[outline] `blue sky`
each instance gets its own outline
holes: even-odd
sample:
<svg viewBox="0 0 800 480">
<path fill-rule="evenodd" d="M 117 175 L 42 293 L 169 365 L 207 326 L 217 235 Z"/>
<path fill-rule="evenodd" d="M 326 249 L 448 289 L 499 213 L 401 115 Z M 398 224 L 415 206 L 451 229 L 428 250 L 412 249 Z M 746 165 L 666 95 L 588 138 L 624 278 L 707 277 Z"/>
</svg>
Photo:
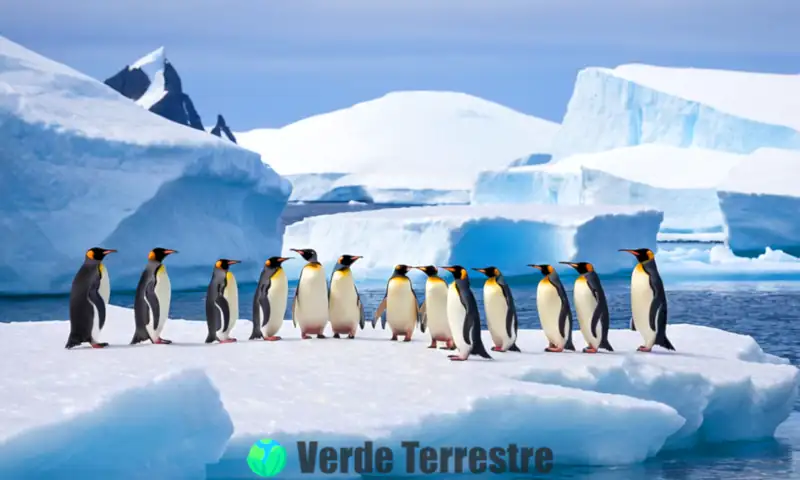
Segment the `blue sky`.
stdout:
<svg viewBox="0 0 800 480">
<path fill-rule="evenodd" d="M 101 80 L 162 44 L 181 75 L 205 123 L 212 123 L 217 112 L 222 112 L 234 130 L 280 126 L 314 114 L 337 109 L 396 90 L 454 90 L 473 94 L 546 119 L 561 120 L 578 70 L 587 66 L 611 66 L 631 62 L 800 74 L 800 0 L 404 0 L 25 0 L 0 2 L 0 34 Z"/>
</svg>

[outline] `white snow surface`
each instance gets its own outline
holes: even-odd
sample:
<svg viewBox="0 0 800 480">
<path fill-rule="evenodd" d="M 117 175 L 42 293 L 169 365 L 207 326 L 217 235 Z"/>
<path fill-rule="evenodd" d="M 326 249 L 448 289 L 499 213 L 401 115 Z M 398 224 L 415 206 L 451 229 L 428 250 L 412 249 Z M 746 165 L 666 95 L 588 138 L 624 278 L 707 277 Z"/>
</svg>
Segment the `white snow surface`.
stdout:
<svg viewBox="0 0 800 480">
<path fill-rule="evenodd" d="M 418 332 L 410 343 L 390 342 L 388 332 L 368 327 L 352 339 L 301 340 L 289 320 L 284 323 L 281 342 L 247 341 L 252 324 L 240 319 L 233 332 L 239 343 L 205 345 L 206 322 L 170 320 L 163 333 L 176 344 L 128 346 L 134 323 L 132 310 L 112 306 L 102 340 L 112 342 L 108 349 L 62 349 L 69 327 L 67 322 L 25 322 L 0 324 L 0 351 L 16 361 L 0 364 L 0 386 L 6 393 L 0 415 L 0 468 L 20 466 L 19 452 L 57 453 L 59 461 L 69 461 L 67 454 L 78 452 L 75 462 L 84 461 L 83 468 L 114 467 L 114 478 L 166 478 L 181 465 L 210 464 L 231 432 L 218 397 L 234 427 L 216 475 L 231 477 L 248 473 L 244 457 L 254 440 L 271 437 L 286 446 L 289 457 L 283 477 L 299 474 L 294 440 L 318 440 L 325 446 L 356 446 L 369 439 L 393 448 L 397 462 L 401 457 L 400 442 L 411 439 L 433 446 L 494 446 L 511 444 L 552 447 L 557 464 L 614 465 L 642 462 L 665 448 L 690 447 L 699 443 L 768 438 L 791 412 L 800 379 L 797 368 L 762 351 L 753 338 L 693 325 L 671 325 L 668 333 L 678 352 L 635 353 L 642 338 L 634 331 L 612 330 L 609 335 L 616 352 L 591 355 L 577 353 L 549 354 L 542 351 L 547 343 L 539 330 L 521 330 L 517 342 L 523 353 L 493 353 L 493 361 L 472 358 L 460 364 L 447 361 L 448 351 L 427 349 L 429 337 Z M 103 462 L 103 452 L 115 452 L 119 444 L 135 450 L 122 466 Z M 138 460 L 152 450 L 163 448 L 147 465 Z M 143 387 L 149 380 L 186 372 Z M 585 346 L 579 335 L 574 336 L 576 349 Z M 113 425 L 116 429 L 95 430 L 95 425 Z M 59 449 L 61 440 L 69 440 L 70 449 Z M 62 471 L 49 478 L 70 478 Z M 483 331 L 484 342 L 492 344 L 488 332 Z M 196 369 L 203 369 L 215 388 Z M 86 460 L 89 451 L 101 453 Z"/>
<path fill-rule="evenodd" d="M 364 256 L 352 269 L 357 278 L 386 281 L 396 264 L 419 265 L 441 265 L 460 264 L 470 267 L 496 266 L 507 275 L 531 273 L 530 263 L 547 263 L 556 264 L 560 261 L 592 261 L 600 271 L 611 272 L 632 267 L 632 257 L 620 254 L 617 249 L 646 247 L 655 249 L 656 237 L 662 218 L 662 213 L 647 208 L 618 206 L 491 205 L 466 205 L 399 208 L 343 213 L 310 217 L 288 226 L 284 235 L 284 256 L 295 256 L 290 248 L 314 248 L 325 265 L 332 267 L 339 256 L 345 253 Z M 297 278 L 303 262 L 288 262 L 284 266 L 290 278 Z"/>
<path fill-rule="evenodd" d="M 735 253 L 750 256 L 767 248 L 782 250 L 796 256 L 800 255 L 800 221 L 797 213 L 800 209 L 800 188 L 796 178 L 800 168 L 800 152 L 772 149 L 759 149 L 729 172 L 728 176 L 719 188 L 718 197 L 728 236 L 728 244 Z"/>
<path fill-rule="evenodd" d="M 236 134 L 239 144 L 261 154 L 263 159 L 283 175 L 295 175 L 296 189 L 304 194 L 291 200 L 315 201 L 329 195 L 332 188 L 364 189 L 386 200 L 401 195 L 394 203 L 401 203 L 411 195 L 422 196 L 424 202 L 437 203 L 437 198 L 425 198 L 425 191 L 466 191 L 470 189 L 479 171 L 508 165 L 520 157 L 539 152 L 548 154 L 558 125 L 464 93 L 437 91 L 405 91 L 390 93 L 382 97 L 339 110 L 307 118 L 279 129 L 260 129 Z M 327 189 L 315 182 L 315 189 L 296 182 L 315 181 L 314 175 L 328 173 L 346 174 Z M 423 192 L 398 194 L 398 190 Z M 340 198 L 344 202 L 360 198 Z"/>
<path fill-rule="evenodd" d="M 795 114 L 800 108 L 800 101 L 795 93 L 800 89 L 800 75 L 787 75 L 686 68 L 659 67 L 648 65 L 623 65 L 613 69 L 591 67 L 580 71 L 560 129 L 555 137 L 552 151 L 554 159 L 562 159 L 577 153 L 597 152 L 625 146 L 653 143 L 683 147 L 693 146 L 737 153 L 749 153 L 761 147 L 800 149 L 800 118 Z"/>
<path fill-rule="evenodd" d="M 151 83 L 147 90 L 135 103 L 148 110 L 159 101 L 167 94 L 164 73 L 164 64 L 166 60 L 165 50 L 162 46 L 144 56 L 129 66 L 129 70 L 138 69 L 142 70 L 150 79 Z"/>
<path fill-rule="evenodd" d="M 112 288 L 135 287 L 150 249 L 159 246 L 180 250 L 171 265 L 173 287 L 182 288 L 205 285 L 215 260 L 222 256 L 252 261 L 255 275 L 266 257 L 280 250 L 282 229 L 277 223 L 290 192 L 290 185 L 253 153 L 201 131 L 180 126 L 140 108 L 100 82 L 0 37 L 0 144 L 5 145 L 0 155 L 0 237 L 5 242 L 0 258 L 0 293 L 46 293 L 67 291 L 87 249 L 96 246 L 119 249 L 116 259 L 108 258 Z"/>
</svg>

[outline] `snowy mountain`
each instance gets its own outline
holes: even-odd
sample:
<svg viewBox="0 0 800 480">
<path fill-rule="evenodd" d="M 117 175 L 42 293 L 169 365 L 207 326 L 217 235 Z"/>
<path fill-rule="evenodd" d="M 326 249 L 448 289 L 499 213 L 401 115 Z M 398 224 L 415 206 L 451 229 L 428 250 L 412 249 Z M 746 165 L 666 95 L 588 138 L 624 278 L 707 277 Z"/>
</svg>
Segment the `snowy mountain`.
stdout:
<svg viewBox="0 0 800 480">
<path fill-rule="evenodd" d="M 204 130 L 203 123 L 189 95 L 184 92 L 181 78 L 174 66 L 166 57 L 164 47 L 160 47 L 122 69 L 113 76 L 106 79 L 104 83 L 128 98 L 133 100 L 142 107 L 174 122 L 200 130 Z"/>
<path fill-rule="evenodd" d="M 95 246 L 119 249 L 118 255 L 107 260 L 113 288 L 134 288 L 149 250 L 158 245 L 181 251 L 170 264 L 175 288 L 204 286 L 214 261 L 221 256 L 251 261 L 236 273 L 260 270 L 263 258 L 281 250 L 282 230 L 278 220 L 291 190 L 289 184 L 250 152 L 204 132 L 183 128 L 144 110 L 93 79 L 0 37 L 0 154 L 0 237 L 4 240 L 0 260 L 0 293 L 66 292 L 87 248 Z"/>
<path fill-rule="evenodd" d="M 214 127 L 210 130 L 210 133 L 221 138 L 225 138 L 229 140 L 234 143 L 237 143 L 236 139 L 233 133 L 227 125 L 223 116 L 218 114 L 216 123 Z"/>
<path fill-rule="evenodd" d="M 761 147 L 800 149 L 800 86 L 800 75 L 786 75 L 686 68 L 673 68 L 644 65 L 623 65 L 613 69 L 588 68 L 579 72 L 561 129 L 555 139 L 553 150 L 554 158 L 561 159 L 576 153 L 588 153 L 647 143 L 655 143 L 680 147 L 692 146 L 736 153 L 749 153 Z"/>
<path fill-rule="evenodd" d="M 280 173 L 289 177 L 295 186 L 293 200 L 359 201 L 381 203 L 467 203 L 470 190 L 480 170 L 507 166 L 522 157 L 549 153 L 558 124 L 520 113 L 495 103 L 462 93 L 425 91 L 408 91 L 393 93 L 340 110 L 307 118 L 279 129 L 261 129 L 237 133 L 239 144 L 258 153 Z"/>
</svg>

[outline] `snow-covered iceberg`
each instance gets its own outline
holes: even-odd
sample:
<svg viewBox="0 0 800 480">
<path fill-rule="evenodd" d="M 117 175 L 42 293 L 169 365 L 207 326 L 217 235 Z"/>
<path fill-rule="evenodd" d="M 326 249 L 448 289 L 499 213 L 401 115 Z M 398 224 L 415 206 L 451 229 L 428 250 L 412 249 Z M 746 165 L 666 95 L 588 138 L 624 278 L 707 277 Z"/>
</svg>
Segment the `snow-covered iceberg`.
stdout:
<svg viewBox="0 0 800 480">
<path fill-rule="evenodd" d="M 723 220 L 717 197 L 717 188 L 731 169 L 747 156 L 699 148 L 684 148 L 652 144 L 646 144 L 630 147 L 624 147 L 592 154 L 577 154 L 557 162 L 538 165 L 511 168 L 504 171 L 482 172 L 472 192 L 473 204 L 507 203 L 576 204 L 595 205 L 647 205 L 664 212 L 664 221 L 661 227 L 661 233 L 722 231 Z"/>
<path fill-rule="evenodd" d="M 646 208 L 618 206 L 469 205 L 465 206 L 437 206 L 387 209 L 310 217 L 287 227 L 284 237 L 284 255 L 293 255 L 289 248 L 316 248 L 321 261 L 332 266 L 340 255 L 347 253 L 364 256 L 354 269 L 360 279 L 386 280 L 396 264 L 421 265 L 441 265 L 457 263 L 469 266 L 495 265 L 507 275 L 530 274 L 529 264 L 575 260 L 592 261 L 602 272 L 612 272 L 632 267 L 631 259 L 619 254 L 618 249 L 630 246 L 655 248 L 662 213 Z M 301 265 L 285 265 L 288 276 L 296 278 Z"/>
<path fill-rule="evenodd" d="M 766 248 L 783 251 L 791 255 L 800 256 L 800 188 L 796 179 L 797 174 L 800 170 L 800 152 L 772 149 L 760 149 L 738 164 L 730 173 L 719 189 L 718 197 L 726 225 L 728 247 L 737 255 L 751 257 L 763 253 Z"/>
<path fill-rule="evenodd" d="M 558 124 L 520 113 L 495 103 L 462 93 L 423 91 L 393 93 L 340 110 L 307 118 L 279 129 L 262 129 L 236 133 L 239 144 L 261 154 L 263 159 L 283 175 L 291 176 L 295 188 L 291 201 L 367 201 L 376 203 L 431 204 L 468 202 L 468 192 L 480 170 L 504 167 L 518 159 L 535 153 L 548 154 Z"/>
<path fill-rule="evenodd" d="M 214 261 L 221 256 L 251 261 L 239 271 L 259 270 L 264 258 L 281 250 L 282 227 L 278 221 L 292 187 L 259 159 L 258 155 L 207 133 L 183 127 L 148 112 L 96 80 L 0 37 L 0 174 L 0 236 L 4 241 L 0 261 L 0 293 L 37 293 L 69 291 L 70 282 L 87 249 L 94 246 L 119 249 L 119 255 L 108 259 L 112 288 L 134 288 L 150 249 L 158 245 L 181 251 L 170 262 L 174 288 L 196 287 L 206 283 Z"/>
<path fill-rule="evenodd" d="M 672 68 L 643 65 L 623 65 L 613 69 L 590 67 L 579 72 L 562 126 L 555 138 L 552 153 L 557 160 L 578 153 L 588 153 L 647 143 L 656 143 L 681 147 L 693 146 L 737 153 L 749 153 L 761 147 L 800 149 L 800 98 L 796 93 L 800 88 L 800 75 L 788 75 L 688 68 Z"/>
<path fill-rule="evenodd" d="M 57 449 L 38 434 L 53 431 L 58 439 L 76 441 L 59 455 L 99 448 L 101 452 L 114 452 L 113 442 L 97 446 L 95 437 L 67 431 L 84 419 L 92 425 L 120 421 L 126 433 L 143 417 L 133 460 L 125 465 L 140 469 L 113 478 L 173 478 L 177 467 L 215 461 L 223 434 L 231 433 L 219 404 L 220 398 L 234 428 L 220 462 L 206 469 L 211 478 L 239 478 L 251 475 L 244 460 L 251 445 L 260 438 L 271 438 L 285 446 L 289 457 L 281 479 L 300 475 L 295 442 L 317 440 L 323 446 L 357 447 L 367 440 L 393 448 L 397 465 L 403 465 L 400 442 L 412 439 L 431 446 L 503 446 L 512 443 L 552 448 L 557 465 L 621 465 L 644 461 L 666 448 L 690 447 L 707 443 L 770 437 L 791 412 L 800 379 L 798 369 L 784 360 L 764 353 L 753 338 L 692 325 L 670 325 L 670 337 L 678 352 L 643 354 L 634 351 L 641 341 L 638 332 L 610 330 L 614 354 L 544 354 L 546 340 L 539 330 L 521 330 L 518 343 L 523 353 L 493 354 L 493 361 L 473 360 L 459 364 L 446 360 L 447 351 L 427 349 L 428 335 L 418 333 L 409 344 L 389 342 L 385 331 L 366 328 L 353 340 L 301 341 L 290 320 L 284 323 L 281 342 L 245 341 L 252 329 L 249 321 L 240 319 L 234 330 L 235 344 L 203 345 L 207 327 L 203 321 L 170 320 L 164 332 L 175 344 L 114 347 L 129 342 L 134 326 L 133 311 L 111 306 L 104 339 L 113 345 L 103 350 L 84 348 L 69 351 L 62 349 L 69 327 L 67 322 L 23 322 L 0 325 L 0 351 L 16 361 L 0 363 L 0 389 L 9 393 L 0 412 L 0 459 L 12 466 L 25 438 L 43 440 L 45 454 Z M 219 393 L 217 398 L 201 373 L 188 373 L 140 390 L 129 390 L 167 372 L 203 369 Z M 151 446 L 169 447 L 149 465 L 134 461 Z M 167 428 L 146 428 L 161 413 L 168 414 Z M 183 443 L 175 440 L 190 430 L 173 430 L 177 424 L 199 429 Z M 86 469 L 105 467 L 101 457 L 83 464 Z M 49 478 L 71 478 L 68 472 L 54 472 Z M 579 350 L 585 345 L 578 334 L 574 341 Z M 105 413 L 111 411 L 126 413 L 120 417 Z M 107 401 L 120 393 L 120 402 Z M 163 410 L 154 405 L 161 398 Z"/>
</svg>

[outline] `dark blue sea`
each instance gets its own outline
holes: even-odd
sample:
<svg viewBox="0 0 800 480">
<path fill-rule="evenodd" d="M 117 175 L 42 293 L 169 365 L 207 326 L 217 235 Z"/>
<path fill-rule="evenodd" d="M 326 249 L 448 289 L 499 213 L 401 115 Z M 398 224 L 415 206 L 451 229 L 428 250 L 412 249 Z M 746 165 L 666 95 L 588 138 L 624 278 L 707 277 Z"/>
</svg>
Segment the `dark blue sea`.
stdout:
<svg viewBox="0 0 800 480">
<path fill-rule="evenodd" d="M 766 352 L 790 359 L 793 365 L 800 365 L 800 281 L 760 282 L 717 281 L 668 283 L 667 287 L 671 321 L 675 323 L 690 323 L 715 327 L 753 336 Z M 624 468 L 558 468 L 541 478 L 598 479 L 694 480 L 723 478 L 728 480 L 771 479 L 800 479 L 800 405 L 796 405 L 794 414 L 778 431 L 775 440 L 718 445 L 704 449 L 663 454 L 643 464 Z M 62 296 L 33 298 L 0 298 L 0 322 L 67 319 L 67 298 Z M 626 328 L 630 317 L 628 278 L 612 278 L 604 281 L 612 317 L 612 328 Z M 535 278 L 511 280 L 520 320 L 520 328 L 539 328 L 535 305 Z M 177 318 L 202 319 L 204 314 L 204 291 L 174 293 L 171 316 Z M 382 286 L 361 286 L 361 295 L 369 315 L 379 303 L 384 291 Z M 113 292 L 111 302 L 118 305 L 132 307 L 133 295 Z M 244 299 L 253 293 L 254 285 L 240 285 L 240 294 Z M 482 282 L 476 281 L 474 286 L 480 303 Z M 249 312 L 244 307 L 242 317 L 249 318 Z M 418 296 L 422 298 L 422 291 L 418 287 Z M 564 280 L 568 287 L 572 282 Z"/>
</svg>

